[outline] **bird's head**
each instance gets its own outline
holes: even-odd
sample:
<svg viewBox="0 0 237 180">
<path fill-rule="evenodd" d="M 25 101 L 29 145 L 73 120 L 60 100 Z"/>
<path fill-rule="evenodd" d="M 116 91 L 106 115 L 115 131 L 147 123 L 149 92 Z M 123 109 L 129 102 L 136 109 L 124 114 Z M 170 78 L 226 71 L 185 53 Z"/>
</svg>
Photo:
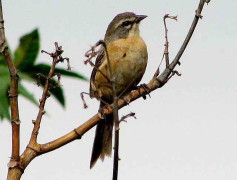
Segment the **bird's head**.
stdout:
<svg viewBox="0 0 237 180">
<path fill-rule="evenodd" d="M 118 39 L 123 39 L 132 36 L 139 36 L 139 24 L 141 21 L 142 20 L 148 16 L 144 15 L 137 15 L 131 12 L 126 12 L 116 15 L 109 25 L 106 32 L 105 37 L 105 42 L 109 42 Z"/>
</svg>

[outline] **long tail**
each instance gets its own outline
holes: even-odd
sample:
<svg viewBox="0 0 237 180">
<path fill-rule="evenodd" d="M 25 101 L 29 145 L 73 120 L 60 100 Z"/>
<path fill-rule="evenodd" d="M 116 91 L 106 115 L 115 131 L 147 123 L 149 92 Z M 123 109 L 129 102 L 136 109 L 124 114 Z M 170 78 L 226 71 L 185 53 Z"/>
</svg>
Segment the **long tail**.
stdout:
<svg viewBox="0 0 237 180">
<path fill-rule="evenodd" d="M 112 139 L 113 121 L 113 115 L 111 114 L 112 115 L 107 115 L 104 120 L 99 123 L 96 128 L 94 141 L 91 158 L 90 164 L 90 168 L 92 168 L 95 164 L 99 157 L 102 160 L 104 160 L 104 157 L 107 156 L 111 156 L 112 148 Z M 100 108 L 105 104 L 101 103 L 100 106 Z"/>
</svg>

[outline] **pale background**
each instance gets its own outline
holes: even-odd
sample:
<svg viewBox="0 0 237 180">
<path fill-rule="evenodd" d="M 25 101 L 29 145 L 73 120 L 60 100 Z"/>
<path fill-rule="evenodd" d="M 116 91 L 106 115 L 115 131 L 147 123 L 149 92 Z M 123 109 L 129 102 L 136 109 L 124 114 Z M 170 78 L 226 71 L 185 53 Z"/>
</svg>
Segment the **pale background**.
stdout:
<svg viewBox="0 0 237 180">
<path fill-rule="evenodd" d="M 236 69 L 237 65 L 236 50 L 237 15 L 236 10 L 237 4 L 236 0 L 227 1 L 214 1 L 204 8 L 203 14 L 204 18 L 200 21 L 189 46 L 181 59 L 182 65 L 177 69 L 182 73 L 182 77 L 175 77 L 162 88 L 152 93 L 150 98 L 145 101 L 140 99 L 123 109 L 119 115 L 124 115 L 130 112 L 136 112 L 137 119 L 128 119 L 128 123 L 121 125 L 121 135 L 119 179 L 124 180 L 130 179 L 145 180 L 159 179 L 166 180 L 237 180 L 237 113 L 236 109 L 237 101 L 237 92 Z M 103 38 L 106 27 L 116 14 L 127 11 L 148 15 L 148 18 L 141 23 L 141 34 L 146 42 L 149 50 L 149 61 L 146 73 L 142 82 L 148 82 L 153 74 L 162 56 L 164 40 L 164 31 L 162 19 L 164 14 L 178 15 L 178 22 L 168 21 L 170 44 L 170 55 L 172 59 L 182 43 L 194 16 L 199 0 L 188 1 L 184 0 L 152 0 L 148 1 L 136 0 L 106 0 L 102 1 L 90 0 L 67 1 L 45 0 L 3 0 L 3 5 L 6 33 L 11 49 L 15 49 L 18 43 L 18 37 L 39 26 L 41 38 L 41 48 L 53 52 L 55 40 L 60 43 L 65 51 L 64 55 L 70 57 L 74 70 L 80 72 L 86 76 L 90 77 L 91 67 L 83 65 L 85 51 L 98 40 Z M 92 170 L 88 169 L 94 133 L 94 129 L 83 136 L 81 140 L 73 142 L 57 150 L 41 156 L 33 160 L 23 175 L 22 180 L 69 180 L 80 179 L 91 180 L 95 179 L 104 180 L 112 179 L 112 159 L 106 159 L 104 163 L 98 162 Z M 98 103 L 94 100 L 87 99 L 89 109 L 83 110 L 79 92 L 88 91 L 89 83 L 66 78 L 62 79 L 67 102 L 67 107 L 65 111 L 51 98 L 47 101 L 46 109 L 49 115 L 43 118 L 39 136 L 40 143 L 44 143 L 61 136 L 78 126 L 94 115 L 98 108 Z M 37 108 L 20 96 L 19 100 L 21 121 L 21 151 L 26 147 L 32 128 L 31 120 L 36 118 Z M 6 179 L 7 165 L 11 152 L 11 126 L 6 120 L 0 123 L 0 179 Z M 36 97 L 40 98 L 42 90 L 33 85 L 27 84 Z M 40 54 L 37 62 L 51 62 L 48 56 Z"/>
</svg>

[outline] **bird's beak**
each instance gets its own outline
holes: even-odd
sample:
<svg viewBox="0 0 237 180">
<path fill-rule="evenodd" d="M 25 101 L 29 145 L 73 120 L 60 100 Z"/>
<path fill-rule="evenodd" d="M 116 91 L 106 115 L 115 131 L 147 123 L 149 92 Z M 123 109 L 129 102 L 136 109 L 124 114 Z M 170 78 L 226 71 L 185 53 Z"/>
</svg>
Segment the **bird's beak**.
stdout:
<svg viewBox="0 0 237 180">
<path fill-rule="evenodd" d="M 137 19 L 136 18 L 136 23 L 140 23 L 139 22 L 147 17 L 146 15 L 136 15 Z"/>
</svg>

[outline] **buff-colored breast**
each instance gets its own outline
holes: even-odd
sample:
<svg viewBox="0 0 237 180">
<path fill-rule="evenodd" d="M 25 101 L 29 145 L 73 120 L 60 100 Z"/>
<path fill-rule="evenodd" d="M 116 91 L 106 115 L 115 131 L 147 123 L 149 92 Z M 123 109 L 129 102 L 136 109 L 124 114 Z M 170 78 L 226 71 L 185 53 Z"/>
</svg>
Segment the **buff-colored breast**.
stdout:
<svg viewBox="0 0 237 180">
<path fill-rule="evenodd" d="M 146 44 L 140 36 L 135 36 L 124 39 L 120 39 L 107 44 L 107 49 L 109 54 L 109 58 L 111 63 L 112 72 L 115 80 L 116 90 L 117 95 L 120 95 L 121 93 L 125 93 L 132 87 L 137 85 L 141 79 L 145 71 L 148 57 Z M 95 80 L 92 86 L 93 90 L 97 93 L 100 98 L 108 100 L 112 100 L 112 93 L 111 86 L 107 79 L 98 71 L 97 71 L 95 76 Z M 99 68 L 105 75 L 109 77 L 109 71 L 106 56 L 105 56 L 100 67 Z"/>
</svg>

